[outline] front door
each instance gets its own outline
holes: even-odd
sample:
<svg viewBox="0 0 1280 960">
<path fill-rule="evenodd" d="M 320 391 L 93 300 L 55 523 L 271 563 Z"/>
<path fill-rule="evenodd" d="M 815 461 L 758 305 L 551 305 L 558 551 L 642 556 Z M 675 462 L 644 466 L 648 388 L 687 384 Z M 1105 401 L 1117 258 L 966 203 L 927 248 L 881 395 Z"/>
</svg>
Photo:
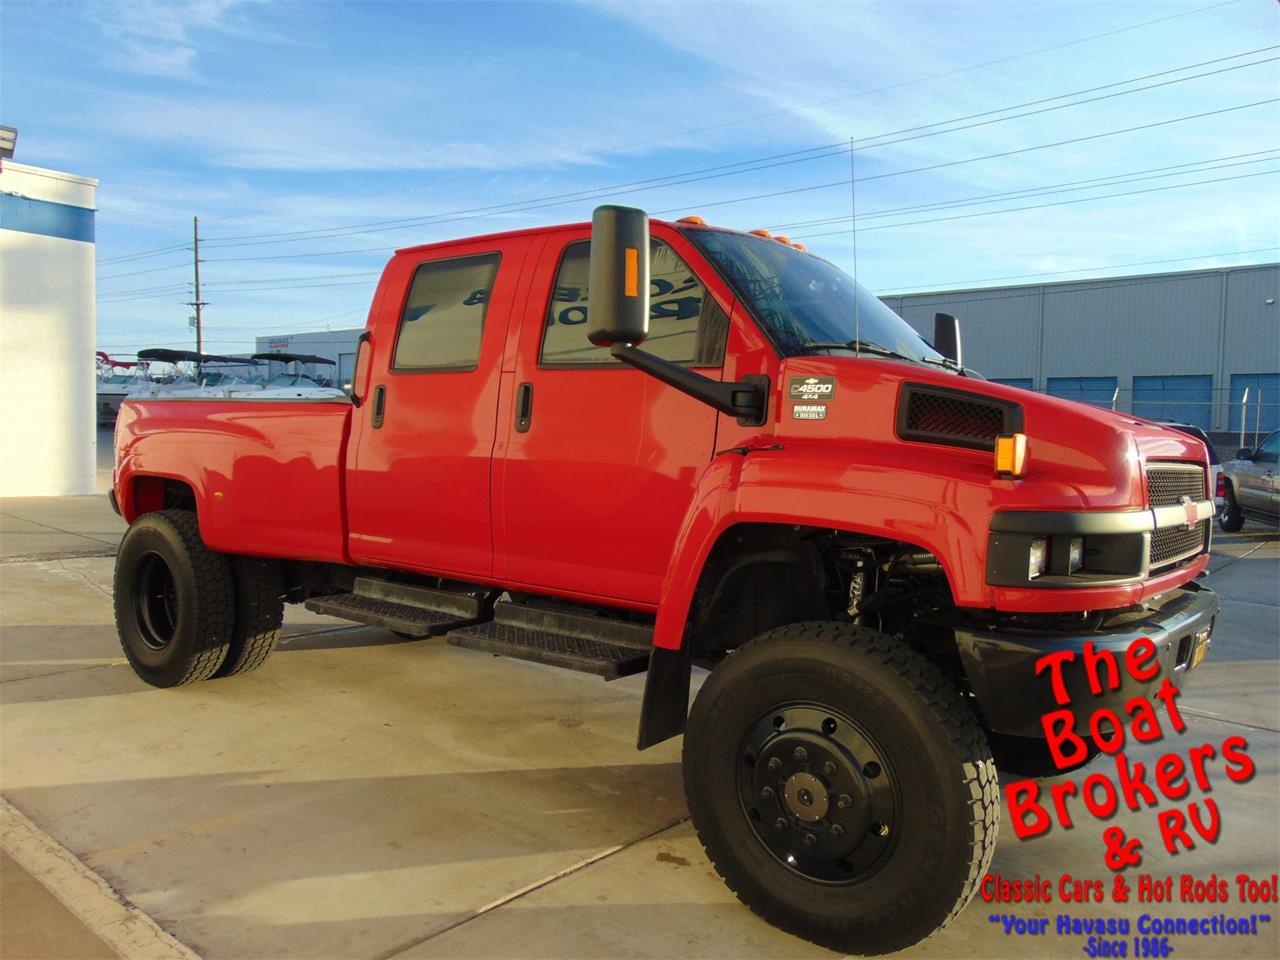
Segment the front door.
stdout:
<svg viewBox="0 0 1280 960">
<path fill-rule="evenodd" d="M 1239 479 L 1238 498 L 1241 505 L 1247 511 L 1268 516 L 1276 513 L 1278 508 L 1276 478 L 1277 462 L 1280 457 L 1280 432 L 1272 432 L 1255 450 L 1251 462 L 1238 473 Z"/>
<path fill-rule="evenodd" d="M 347 495 L 350 550 L 354 561 L 456 576 L 486 578 L 493 574 L 490 474 L 495 438 L 501 364 L 524 259 L 532 241 L 526 236 L 448 246 L 444 252 L 425 252 L 420 259 L 399 257 L 387 270 L 399 271 L 398 288 L 388 276 L 389 289 L 408 290 L 400 302 L 380 305 L 389 315 L 375 329 L 395 342 L 373 344 L 371 373 L 363 404 L 355 411 Z"/>
<path fill-rule="evenodd" d="M 586 340 L 589 243 L 586 229 L 558 234 L 543 249 L 530 293 L 512 379 L 515 401 L 502 428 L 506 445 L 495 473 L 495 496 L 499 505 L 499 569 L 504 580 L 559 594 L 618 600 L 641 606 L 656 604 L 677 534 L 701 476 L 713 456 L 717 415 L 711 408 L 610 357 L 608 350 Z M 720 380 L 731 302 L 723 291 L 711 292 L 689 266 L 698 256 L 674 231 L 655 225 L 651 256 L 651 335 L 643 348 Z"/>
</svg>

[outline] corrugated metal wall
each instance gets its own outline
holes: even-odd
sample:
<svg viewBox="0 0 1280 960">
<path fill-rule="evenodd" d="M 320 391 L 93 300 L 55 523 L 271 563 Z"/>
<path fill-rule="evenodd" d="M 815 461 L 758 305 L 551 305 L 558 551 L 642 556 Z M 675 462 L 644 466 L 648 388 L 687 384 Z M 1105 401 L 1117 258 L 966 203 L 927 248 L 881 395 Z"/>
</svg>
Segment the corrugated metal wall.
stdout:
<svg viewBox="0 0 1280 960">
<path fill-rule="evenodd" d="M 1278 373 L 1280 363 L 1280 263 L 1260 266 L 941 293 L 906 294 L 882 299 L 927 338 L 932 336 L 934 312 L 952 313 L 961 320 L 966 363 L 993 379 L 1032 378 L 1034 389 L 1047 391 L 1049 379 L 1114 377 L 1119 391 L 1118 409 L 1131 409 L 1135 377 L 1210 376 L 1213 428 L 1226 429 L 1232 376 Z M 1139 391 L 1151 381 L 1139 381 Z"/>
</svg>

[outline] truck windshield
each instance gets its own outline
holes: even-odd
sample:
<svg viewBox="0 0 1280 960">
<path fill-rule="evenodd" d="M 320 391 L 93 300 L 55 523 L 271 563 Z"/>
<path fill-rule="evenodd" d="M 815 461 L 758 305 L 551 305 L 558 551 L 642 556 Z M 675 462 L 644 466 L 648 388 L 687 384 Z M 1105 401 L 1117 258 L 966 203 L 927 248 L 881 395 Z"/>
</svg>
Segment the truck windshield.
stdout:
<svg viewBox="0 0 1280 960">
<path fill-rule="evenodd" d="M 915 363 L 941 367 L 949 362 L 895 313 L 831 263 L 772 239 L 718 230 L 690 229 L 684 233 L 719 269 L 747 305 L 785 357 L 838 350 L 855 353 L 860 342 L 862 354 L 893 357 Z"/>
</svg>

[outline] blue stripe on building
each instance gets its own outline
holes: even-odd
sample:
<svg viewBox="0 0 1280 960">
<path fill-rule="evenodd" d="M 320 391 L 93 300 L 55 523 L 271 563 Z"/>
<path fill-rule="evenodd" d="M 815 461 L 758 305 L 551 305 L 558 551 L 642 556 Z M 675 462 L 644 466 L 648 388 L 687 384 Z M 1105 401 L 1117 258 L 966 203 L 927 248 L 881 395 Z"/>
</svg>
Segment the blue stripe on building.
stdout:
<svg viewBox="0 0 1280 960">
<path fill-rule="evenodd" d="M 33 199 L 0 192 L 0 229 L 92 243 L 95 238 L 95 210 L 43 200 Z"/>
</svg>

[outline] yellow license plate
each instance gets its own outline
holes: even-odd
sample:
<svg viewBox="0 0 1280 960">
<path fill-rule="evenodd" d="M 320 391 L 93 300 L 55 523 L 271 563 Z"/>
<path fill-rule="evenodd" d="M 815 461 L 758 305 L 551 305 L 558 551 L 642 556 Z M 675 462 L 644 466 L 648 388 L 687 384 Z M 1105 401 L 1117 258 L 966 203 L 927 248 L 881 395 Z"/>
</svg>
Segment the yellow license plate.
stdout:
<svg viewBox="0 0 1280 960">
<path fill-rule="evenodd" d="M 1203 660 L 1207 652 L 1210 645 L 1210 628 L 1206 628 L 1196 634 L 1193 640 L 1193 647 L 1188 669 L 1193 670 L 1198 667 Z"/>
</svg>

